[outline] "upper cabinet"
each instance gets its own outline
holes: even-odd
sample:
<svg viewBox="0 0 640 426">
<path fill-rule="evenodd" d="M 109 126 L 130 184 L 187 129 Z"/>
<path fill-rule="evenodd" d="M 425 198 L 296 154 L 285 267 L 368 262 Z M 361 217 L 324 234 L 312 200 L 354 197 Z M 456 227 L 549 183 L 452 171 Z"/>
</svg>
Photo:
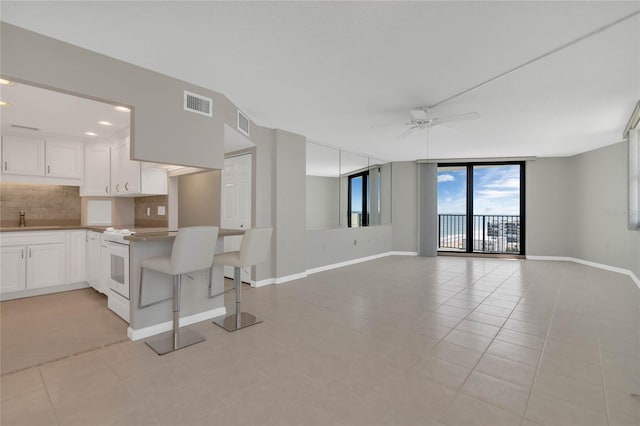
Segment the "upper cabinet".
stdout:
<svg viewBox="0 0 640 426">
<path fill-rule="evenodd" d="M 2 136 L 2 156 L 3 162 L 2 173 L 7 174 L 41 176 L 45 175 L 45 139 L 33 139 L 10 136 Z"/>
<path fill-rule="evenodd" d="M 111 147 L 111 196 L 130 196 L 153 195 L 167 195 L 167 172 L 163 170 L 143 167 L 141 162 L 130 159 L 130 137 L 126 136 Z"/>
<path fill-rule="evenodd" d="M 76 142 L 66 142 L 52 141 L 46 140 L 46 154 L 45 156 L 47 165 L 46 170 L 46 176 L 55 177 L 81 179 L 83 174 L 82 162 L 83 154 L 83 144 Z"/>
<path fill-rule="evenodd" d="M 34 176 L 42 177 L 73 179 L 78 182 L 82 179 L 83 149 L 82 143 L 11 136 L 2 136 L 2 142 L 3 174 Z"/>
<path fill-rule="evenodd" d="M 85 167 L 84 180 L 83 184 L 80 188 L 80 196 L 111 196 L 111 184 L 110 180 L 111 174 L 111 145 L 103 144 L 98 145 L 87 145 L 85 148 Z"/>
</svg>

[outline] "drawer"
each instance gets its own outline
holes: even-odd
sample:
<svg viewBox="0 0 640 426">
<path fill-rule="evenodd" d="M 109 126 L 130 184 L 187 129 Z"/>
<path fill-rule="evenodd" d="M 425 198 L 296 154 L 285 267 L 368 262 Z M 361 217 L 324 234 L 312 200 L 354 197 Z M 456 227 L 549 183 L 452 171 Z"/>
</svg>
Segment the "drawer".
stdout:
<svg viewBox="0 0 640 426">
<path fill-rule="evenodd" d="M 65 243 L 65 236 L 67 231 L 62 230 L 60 231 L 30 231 L 8 232 L 4 232 L 0 233 L 0 245 L 5 246 L 28 245 L 58 243 Z"/>
</svg>

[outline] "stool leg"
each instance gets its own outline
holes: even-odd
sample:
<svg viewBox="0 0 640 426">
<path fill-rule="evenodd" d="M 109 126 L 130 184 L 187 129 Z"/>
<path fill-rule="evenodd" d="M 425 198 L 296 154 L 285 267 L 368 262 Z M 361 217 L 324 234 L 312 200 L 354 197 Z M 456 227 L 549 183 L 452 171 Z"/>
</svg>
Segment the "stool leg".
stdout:
<svg viewBox="0 0 640 426">
<path fill-rule="evenodd" d="M 181 275 L 175 275 L 173 278 L 173 307 L 172 330 L 157 336 L 145 342 L 150 347 L 159 355 L 163 355 L 192 345 L 204 341 L 204 337 L 192 331 L 187 329 L 180 331 L 179 327 L 180 313 L 181 281 Z"/>
<path fill-rule="evenodd" d="M 239 267 L 234 267 L 234 281 L 236 301 L 235 318 L 236 316 L 236 329 L 241 328 L 241 304 L 242 292 L 241 271 Z"/>
<path fill-rule="evenodd" d="M 177 275 L 173 277 L 173 348 L 174 350 L 178 349 L 179 343 L 179 329 L 180 307 L 181 281 L 181 275 Z"/>
<path fill-rule="evenodd" d="M 234 267 L 234 287 L 236 300 L 235 301 L 235 313 L 214 318 L 213 322 L 226 330 L 231 332 L 257 324 L 262 322 L 262 320 L 249 313 L 241 311 L 242 291 L 241 270 L 239 267 Z"/>
</svg>

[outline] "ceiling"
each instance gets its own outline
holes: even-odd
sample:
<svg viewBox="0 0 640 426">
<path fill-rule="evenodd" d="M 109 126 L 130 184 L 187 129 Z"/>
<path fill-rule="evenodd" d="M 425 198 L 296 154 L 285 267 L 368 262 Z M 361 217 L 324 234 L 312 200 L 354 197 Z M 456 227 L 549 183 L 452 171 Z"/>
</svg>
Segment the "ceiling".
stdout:
<svg viewBox="0 0 640 426">
<path fill-rule="evenodd" d="M 1 2 L 0 9 L 3 21 L 224 93 L 258 124 L 299 133 L 315 141 L 389 160 L 413 160 L 417 158 L 460 158 L 571 155 L 620 141 L 622 132 L 640 93 L 640 14 L 533 63 L 494 82 L 437 106 L 430 112 L 438 116 L 478 111 L 480 119 L 431 128 L 428 145 L 425 130 L 400 139 L 404 126 L 383 126 L 409 121 L 409 109 L 432 105 L 575 40 L 616 20 L 640 10 L 640 2 L 480 2 Z"/>
<path fill-rule="evenodd" d="M 15 125 L 36 128 L 38 133 L 43 134 L 65 136 L 88 141 L 97 140 L 104 140 L 125 129 L 130 127 L 130 113 L 116 111 L 113 105 L 74 96 L 23 84 L 0 85 L 0 95 L 3 101 L 8 102 L 10 106 L 2 108 L 2 122 L 3 134 L 8 131 L 19 132 L 25 134 L 33 131 L 11 127 Z M 100 125 L 97 121 L 104 121 L 111 122 L 111 126 Z M 97 136 L 87 136 L 84 132 L 93 132 Z"/>
</svg>

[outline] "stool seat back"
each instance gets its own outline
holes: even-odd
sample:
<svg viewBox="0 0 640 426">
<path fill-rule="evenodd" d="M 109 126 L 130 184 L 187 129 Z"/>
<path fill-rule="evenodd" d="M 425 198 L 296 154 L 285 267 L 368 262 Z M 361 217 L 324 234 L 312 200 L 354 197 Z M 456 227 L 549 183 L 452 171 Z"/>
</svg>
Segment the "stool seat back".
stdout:
<svg viewBox="0 0 640 426">
<path fill-rule="evenodd" d="M 211 267 L 216 245 L 219 228 L 214 226 L 193 226 L 180 228 L 173 244 L 171 256 L 171 268 L 174 275 L 182 274 L 207 269 Z"/>
<path fill-rule="evenodd" d="M 243 266 L 252 266 L 260 263 L 266 259 L 270 246 L 273 228 L 251 228 L 246 231 L 242 239 L 239 255 L 239 263 Z"/>
</svg>

